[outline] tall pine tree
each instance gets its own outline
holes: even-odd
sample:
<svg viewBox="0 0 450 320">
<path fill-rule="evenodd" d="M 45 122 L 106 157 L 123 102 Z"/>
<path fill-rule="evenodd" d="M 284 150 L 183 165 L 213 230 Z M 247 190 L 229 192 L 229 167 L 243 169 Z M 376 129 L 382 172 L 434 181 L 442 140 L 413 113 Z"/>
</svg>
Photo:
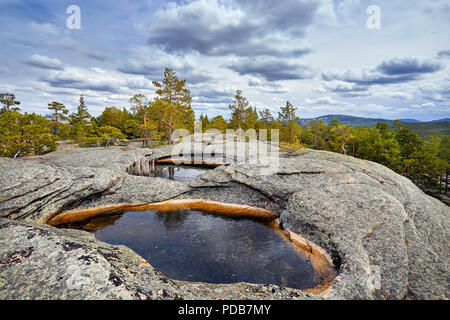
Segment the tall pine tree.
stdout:
<svg viewBox="0 0 450 320">
<path fill-rule="evenodd" d="M 60 127 L 63 121 L 66 121 L 70 119 L 66 116 L 69 112 L 63 104 L 55 101 L 52 101 L 54 102 L 48 104 L 48 109 L 52 111 L 52 113 L 48 115 L 47 114 L 47 119 L 52 122 L 52 131 L 54 135 L 58 135 Z"/>
<path fill-rule="evenodd" d="M 19 101 L 15 100 L 15 95 L 10 93 L 4 93 L 0 94 L 0 103 L 4 105 L 3 106 L 0 111 L 19 111 L 20 109 L 21 108 L 17 106 L 21 104 L 20 103 Z"/>
<path fill-rule="evenodd" d="M 76 138 L 76 139 L 80 139 L 88 135 L 88 128 L 90 124 L 91 120 L 91 116 L 88 111 L 83 95 L 81 95 L 79 100 L 79 104 L 77 107 L 77 111 L 70 115 L 71 121 L 70 119 L 71 130 L 72 136 Z"/>
<path fill-rule="evenodd" d="M 299 118 L 296 114 L 296 108 L 288 101 L 287 100 L 285 107 L 281 107 L 281 112 L 279 112 L 278 117 L 278 121 L 279 121 L 284 125 L 287 130 L 288 141 L 290 145 L 292 142 L 293 134 L 300 129 L 296 121 L 300 119 Z"/>
<path fill-rule="evenodd" d="M 72 125 L 83 124 L 90 122 L 91 116 L 88 111 L 83 95 L 81 95 L 79 101 L 79 105 L 77 106 L 77 110 L 76 112 L 71 114 L 71 123 Z"/>
<path fill-rule="evenodd" d="M 236 128 L 236 124 L 239 131 L 242 128 L 243 118 L 245 110 L 249 107 L 249 103 L 247 99 L 242 94 L 242 90 L 236 90 L 235 99 L 233 103 L 234 104 L 229 105 L 229 109 L 230 109 L 232 113 L 232 117 L 231 122 L 235 124 L 235 128 Z"/>
<path fill-rule="evenodd" d="M 146 127 L 149 108 L 149 104 L 148 99 L 145 95 L 141 94 L 137 94 L 135 95 L 129 99 L 129 101 L 132 105 L 131 110 L 133 110 L 138 117 L 142 118 L 144 126 Z"/>
<path fill-rule="evenodd" d="M 185 86 L 187 80 L 179 80 L 172 69 L 166 68 L 164 74 L 164 78 L 162 82 L 153 81 L 153 84 L 158 88 L 155 93 L 159 96 L 155 100 L 154 106 L 160 110 L 160 121 L 168 128 L 168 143 L 172 145 L 172 134 L 175 129 L 182 128 L 193 130 L 194 120 L 194 113 L 191 107 L 191 103 L 192 99 L 189 91 Z"/>
</svg>

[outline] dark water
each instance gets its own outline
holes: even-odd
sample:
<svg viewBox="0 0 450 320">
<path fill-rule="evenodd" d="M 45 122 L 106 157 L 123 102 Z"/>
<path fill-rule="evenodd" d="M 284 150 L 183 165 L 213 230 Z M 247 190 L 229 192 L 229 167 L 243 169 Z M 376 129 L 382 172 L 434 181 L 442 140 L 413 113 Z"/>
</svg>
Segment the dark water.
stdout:
<svg viewBox="0 0 450 320">
<path fill-rule="evenodd" d="M 203 174 L 210 169 L 199 167 L 193 167 L 177 165 L 155 165 L 155 171 L 150 173 L 150 176 L 155 177 L 159 177 L 183 182 L 192 180 L 199 175 Z"/>
<path fill-rule="evenodd" d="M 301 256 L 296 252 L 292 244 L 280 234 L 261 222 L 255 220 L 226 218 L 194 211 L 185 210 L 166 213 L 155 211 L 127 212 L 119 215 L 97 217 L 78 227 L 95 233 L 95 237 L 102 241 L 112 244 L 121 244 L 129 247 L 139 254 L 157 269 L 167 276 L 178 280 L 199 281 L 213 283 L 225 283 L 244 282 L 281 285 L 301 289 L 310 288 L 318 284 L 313 281 L 313 269 L 308 259 Z"/>
</svg>

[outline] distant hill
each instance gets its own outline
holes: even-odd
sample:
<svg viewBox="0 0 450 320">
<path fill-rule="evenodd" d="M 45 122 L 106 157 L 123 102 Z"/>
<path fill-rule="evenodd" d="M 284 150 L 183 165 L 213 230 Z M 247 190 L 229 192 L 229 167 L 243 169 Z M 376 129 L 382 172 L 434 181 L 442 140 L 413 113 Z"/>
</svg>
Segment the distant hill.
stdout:
<svg viewBox="0 0 450 320">
<path fill-rule="evenodd" d="M 423 122 L 415 119 L 399 119 L 401 123 L 402 123 L 411 130 L 415 132 L 423 138 L 427 138 L 433 135 L 437 135 L 450 134 L 450 118 L 445 118 L 427 122 Z M 374 126 L 378 122 L 385 122 L 390 125 L 394 125 L 394 120 L 379 118 L 372 118 L 358 117 L 346 115 L 326 115 L 314 118 L 305 118 L 298 121 L 299 124 L 304 126 L 309 124 L 311 120 L 318 120 L 322 119 L 326 124 L 330 124 L 332 119 L 340 120 L 344 124 L 354 126 L 365 127 Z"/>
<path fill-rule="evenodd" d="M 312 118 L 305 118 L 298 121 L 299 124 L 309 124 L 310 120 L 315 120 L 319 121 L 321 118 L 326 124 L 330 124 L 332 119 L 340 120 L 343 124 L 355 126 L 371 126 L 376 125 L 377 122 L 385 122 L 391 125 L 395 122 L 392 120 L 380 118 L 372 118 L 358 117 L 346 115 L 325 115 L 320 117 Z M 421 121 L 413 119 L 398 119 L 403 123 L 420 123 Z"/>
<path fill-rule="evenodd" d="M 445 119 L 441 119 L 430 121 L 433 122 L 450 122 L 450 118 L 443 118 Z"/>
</svg>

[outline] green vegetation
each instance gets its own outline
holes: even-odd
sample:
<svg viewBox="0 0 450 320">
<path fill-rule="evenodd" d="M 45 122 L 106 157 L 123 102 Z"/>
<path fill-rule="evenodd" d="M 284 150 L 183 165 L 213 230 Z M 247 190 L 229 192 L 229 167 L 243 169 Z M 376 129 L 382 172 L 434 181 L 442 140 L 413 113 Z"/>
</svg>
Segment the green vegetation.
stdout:
<svg viewBox="0 0 450 320">
<path fill-rule="evenodd" d="M 185 80 L 179 80 L 171 69 L 165 69 L 163 82 L 155 82 L 157 98 L 150 102 L 144 94 L 136 94 L 129 99 L 130 112 L 125 107 L 121 109 L 113 106 L 105 108 L 101 115 L 97 117 L 91 116 L 82 94 L 75 112 L 70 114 L 65 105 L 59 102 L 54 101 L 48 104 L 49 114 L 45 117 L 34 114 L 20 114 L 20 103 L 13 94 L 8 93 L 0 94 L 0 102 L 3 106 L 0 110 L 0 156 L 10 157 L 35 155 L 47 153 L 56 149 L 56 140 L 70 140 L 82 147 L 110 146 L 118 143 L 124 139 L 137 139 L 142 140 L 144 146 L 149 145 L 149 140 L 160 144 L 164 138 L 170 144 L 173 130 L 181 127 L 193 133 L 195 116 L 191 106 L 190 92 L 185 86 Z M 212 124 L 220 128 L 226 127 L 226 121 L 222 118 L 216 117 Z"/>
<path fill-rule="evenodd" d="M 296 109 L 288 100 L 285 107 L 281 107 L 281 112 L 279 112 L 278 118 L 281 123 L 285 124 L 282 129 L 281 140 L 287 140 L 288 144 L 292 144 L 294 136 L 296 136 L 300 130 L 300 126 L 295 121 L 299 120 L 299 118 L 296 114 Z"/>
<path fill-rule="evenodd" d="M 440 136 L 442 135 L 450 135 L 450 118 L 427 122 L 422 122 L 412 119 L 399 119 L 403 124 L 412 131 L 416 133 L 421 137 L 427 139 L 434 135 Z M 345 115 L 325 115 L 317 118 L 303 118 L 296 121 L 303 127 L 307 127 L 312 120 L 319 121 L 322 119 L 326 124 L 330 124 L 333 119 L 341 121 L 343 124 L 350 125 L 354 127 L 373 127 L 379 122 L 384 122 L 391 126 L 395 126 L 395 120 L 390 120 L 384 119 L 357 117 Z"/>
<path fill-rule="evenodd" d="M 164 80 L 160 83 L 153 80 L 153 84 L 159 89 L 155 91 L 158 96 L 152 105 L 155 112 L 152 114 L 156 115 L 156 121 L 164 125 L 167 129 L 167 133 L 166 137 L 169 144 L 172 144 L 172 132 L 176 129 L 185 129 L 192 132 L 194 128 L 195 117 L 194 112 L 191 107 L 191 103 L 192 99 L 190 95 L 190 91 L 185 87 L 186 80 L 179 80 L 171 69 L 166 68 L 164 74 Z"/>
<path fill-rule="evenodd" d="M 443 175 L 447 182 L 450 169 L 449 153 L 450 135 L 432 136 L 426 141 L 403 124 L 397 121 L 393 127 L 383 122 L 378 122 L 374 127 L 354 127 L 342 124 L 339 120 L 333 119 L 329 125 L 325 124 L 322 120 L 318 122 L 313 120 L 308 127 L 303 128 L 300 134 L 296 137 L 302 145 L 310 148 L 330 151 L 345 154 L 379 163 L 407 177 L 426 192 L 439 198 L 439 192 L 444 188 L 441 183 Z M 446 185 L 444 193 L 448 191 Z"/>
<path fill-rule="evenodd" d="M 445 122 L 435 123 L 427 129 L 426 139 L 416 132 L 417 128 L 424 128 L 425 123 L 403 124 L 398 121 L 392 123 L 378 122 L 372 126 L 353 126 L 342 122 L 338 119 L 314 119 L 307 123 L 298 116 L 296 107 L 287 101 L 275 119 L 269 108 L 258 112 L 248 101 L 241 90 L 237 90 L 233 102 L 229 107 L 231 114 L 228 123 L 222 115 L 211 118 L 206 115 L 199 115 L 203 131 L 214 128 L 224 132 L 228 129 L 241 130 L 256 129 L 268 129 L 268 139 L 272 140 L 271 129 L 278 129 L 282 148 L 296 153 L 304 147 L 335 152 L 373 161 L 382 164 L 407 177 L 428 193 L 435 195 L 444 188 L 441 183 L 445 175 L 447 182 L 450 169 L 450 136 L 446 134 L 438 136 L 433 134 L 433 128 L 444 126 Z M 162 82 L 154 81 L 156 98 L 152 101 L 142 94 L 136 94 L 129 99 L 128 111 L 126 107 L 119 108 L 114 106 L 107 107 L 98 117 L 91 116 L 82 94 L 76 110 L 69 115 L 69 111 L 62 103 L 55 101 L 48 104 L 49 113 L 46 118 L 35 114 L 20 113 L 19 102 L 13 94 L 8 93 L 0 94 L 0 156 L 12 157 L 40 154 L 56 150 L 56 140 L 70 140 L 77 143 L 82 147 L 107 146 L 117 144 L 124 139 L 138 139 L 146 146 L 157 144 L 172 143 L 172 132 L 176 129 L 184 129 L 190 133 L 194 132 L 195 115 L 191 106 L 192 98 L 184 80 L 180 80 L 171 69 L 166 68 Z"/>
<path fill-rule="evenodd" d="M 413 123 L 405 123 L 404 125 L 412 131 L 416 133 L 421 137 L 428 140 L 431 136 L 435 136 L 450 135 L 450 121 L 446 121 L 444 122 L 435 122 Z"/>
<path fill-rule="evenodd" d="M 0 95 L 0 103 L 3 105 L 1 109 L 0 108 L 0 112 L 7 111 L 19 111 L 20 109 L 21 108 L 16 106 L 20 105 L 20 102 L 15 100 L 15 95 L 10 93 L 3 93 L 1 94 Z"/>
<path fill-rule="evenodd" d="M 242 94 L 242 90 L 237 90 L 233 104 L 229 105 L 229 108 L 231 112 L 231 118 L 230 123 L 234 128 L 246 130 L 254 127 L 256 125 L 252 122 L 257 119 L 256 108 L 254 109 L 250 106 L 248 100 Z"/>
<path fill-rule="evenodd" d="M 16 157 L 17 156 L 26 156 L 46 153 L 56 149 L 56 145 L 55 138 L 50 129 L 51 123 L 43 117 L 39 115 L 26 113 L 22 114 L 16 111 L 4 111 L 0 116 L 0 156 Z"/>
</svg>

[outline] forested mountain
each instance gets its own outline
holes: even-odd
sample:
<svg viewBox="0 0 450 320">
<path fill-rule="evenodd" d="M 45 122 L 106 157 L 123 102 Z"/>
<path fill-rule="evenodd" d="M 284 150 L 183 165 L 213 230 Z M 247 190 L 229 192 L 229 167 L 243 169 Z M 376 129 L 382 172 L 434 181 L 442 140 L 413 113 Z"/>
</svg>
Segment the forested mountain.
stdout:
<svg viewBox="0 0 450 320">
<path fill-rule="evenodd" d="M 423 122 L 415 119 L 399 119 L 400 122 L 423 138 L 427 138 L 433 135 L 446 135 L 450 134 L 450 118 L 445 118 L 427 122 Z M 368 127 L 376 125 L 379 122 L 384 122 L 392 126 L 394 125 L 394 120 L 379 118 L 372 118 L 358 117 L 346 115 L 325 115 L 320 117 L 310 118 L 303 118 L 297 121 L 302 126 L 308 126 L 313 119 L 317 121 L 322 120 L 326 124 L 331 124 L 333 118 L 334 119 L 339 120 L 343 124 L 358 127 Z"/>
<path fill-rule="evenodd" d="M 394 125 L 394 120 L 385 119 L 381 118 L 371 118 L 351 116 L 349 115 L 332 114 L 313 118 L 304 118 L 299 120 L 299 124 L 308 124 L 311 120 L 315 120 L 319 121 L 321 119 L 327 124 L 331 123 L 332 119 L 340 120 L 343 124 L 355 126 L 371 126 L 376 125 L 377 122 L 385 122 L 391 125 Z M 414 119 L 397 119 L 403 123 L 420 123 L 421 121 Z"/>
</svg>

